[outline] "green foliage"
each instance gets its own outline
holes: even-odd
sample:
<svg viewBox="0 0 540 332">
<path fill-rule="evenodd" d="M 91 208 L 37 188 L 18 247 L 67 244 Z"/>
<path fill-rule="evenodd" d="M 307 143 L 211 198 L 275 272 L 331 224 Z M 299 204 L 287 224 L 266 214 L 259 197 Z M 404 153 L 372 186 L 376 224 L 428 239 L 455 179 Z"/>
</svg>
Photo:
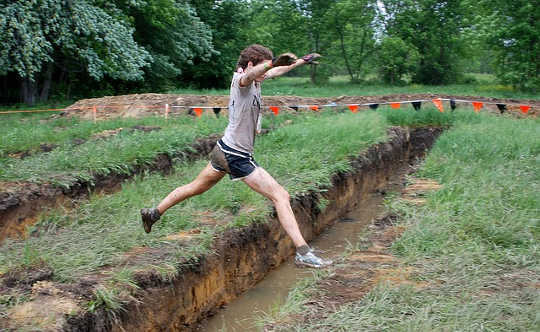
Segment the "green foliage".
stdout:
<svg viewBox="0 0 540 332">
<path fill-rule="evenodd" d="M 94 290 L 95 299 L 88 303 L 88 310 L 91 312 L 95 312 L 99 308 L 103 308 L 108 311 L 112 313 L 121 309 L 122 305 L 122 301 L 119 296 L 116 290 L 104 287 L 105 286 L 100 286 Z"/>
<path fill-rule="evenodd" d="M 327 31 L 336 36 L 336 41 L 332 43 L 330 57 L 324 63 L 343 63 L 350 77 L 352 82 L 358 81 L 366 71 L 363 66 L 375 49 L 374 30 L 373 23 L 376 13 L 376 2 L 369 0 L 347 0 L 343 1 L 336 1 L 330 9 L 325 14 L 325 19 L 327 26 Z"/>
<path fill-rule="evenodd" d="M 94 122 L 90 120 L 83 120 L 77 117 L 62 117 L 55 119 L 51 119 L 48 115 L 38 114 L 29 115 L 27 114 L 11 114 L 9 115 L 3 115 L 0 125 L 0 130 L 3 134 L 0 138 L 0 158 L 7 157 L 8 154 L 20 152 L 27 152 L 31 154 L 38 152 L 41 144 L 50 144 L 61 145 L 63 144 L 72 145 L 80 144 L 80 141 L 89 139 L 93 135 L 106 130 L 122 129 L 123 130 L 135 130 L 131 127 L 138 125 L 157 126 L 167 126 L 168 121 L 162 118 L 152 117 L 147 117 L 142 119 L 128 118 L 120 118 L 103 121 Z"/>
<path fill-rule="evenodd" d="M 247 35 L 250 29 L 250 23 L 252 12 L 250 5 L 242 1 L 233 0 L 219 1 L 191 0 L 190 4 L 195 8 L 200 19 L 211 28 L 212 34 L 212 38 L 211 42 L 215 51 L 208 54 L 207 62 L 200 59 L 194 59 L 193 63 L 186 63 L 182 68 L 183 72 L 182 77 L 183 82 L 182 85 L 198 88 L 221 88 L 228 87 L 230 83 L 230 79 L 236 67 L 236 63 L 241 50 L 248 46 L 249 44 Z M 254 41 L 260 44 L 261 41 Z"/>
<path fill-rule="evenodd" d="M 153 61 L 146 71 L 145 76 L 145 85 L 157 89 L 161 89 L 176 85 L 171 81 L 181 75 L 185 69 L 193 66 L 195 61 L 199 61 L 204 66 L 209 65 L 208 61 L 212 56 L 217 54 L 213 45 L 212 32 L 209 25 L 202 21 L 193 5 L 185 1 L 169 0 L 145 0 L 134 2 L 116 1 L 123 14 L 128 16 L 132 19 L 135 30 L 134 40 L 152 55 Z"/>
<path fill-rule="evenodd" d="M 419 1 L 405 0 L 400 2 L 390 1 L 383 1 L 387 12 L 387 34 L 392 37 L 398 37 L 407 43 L 412 45 L 418 50 L 420 57 L 420 63 L 412 78 L 416 82 L 426 84 L 445 84 L 455 81 L 459 72 L 457 66 L 459 58 L 463 52 L 463 43 L 460 37 L 465 11 L 463 0 L 450 1 L 436 0 L 423 0 Z"/>
<path fill-rule="evenodd" d="M 380 74 L 384 82 L 393 85 L 402 83 L 403 76 L 413 74 L 417 70 L 420 56 L 418 50 L 412 45 L 408 44 L 398 37 L 387 37 L 382 40 L 378 50 L 376 60 Z"/>
<path fill-rule="evenodd" d="M 82 1 L 68 2 L 61 0 L 30 0 L 28 1 L 15 1 L 0 6 L 0 66 L 2 75 L 14 70 L 21 78 L 36 79 L 36 75 L 42 71 L 44 64 L 56 61 L 56 56 L 67 57 L 79 61 L 90 76 L 98 80 L 107 75 L 111 77 L 126 80 L 142 79 L 142 67 L 148 64 L 150 58 L 147 52 L 134 42 L 132 35 L 133 31 L 122 22 L 95 5 L 95 1 Z"/>
<path fill-rule="evenodd" d="M 84 72 L 89 78 L 100 81 L 106 76 L 115 79 L 128 81 L 141 80 L 143 76 L 143 67 L 147 66 L 152 59 L 147 51 L 133 40 L 133 29 L 123 21 L 97 5 L 95 1 L 39 0 L 15 1 L 0 6 L 0 75 L 13 74 L 23 83 L 20 94 L 26 103 L 34 104 L 39 94 L 41 100 L 47 100 L 55 71 L 59 71 L 65 76 L 68 71 Z"/>
<path fill-rule="evenodd" d="M 478 23 L 472 27 L 471 32 L 479 36 L 486 46 L 495 52 L 495 64 L 497 74 L 501 81 L 511 84 L 525 90 L 539 91 L 540 85 L 540 7 L 532 2 L 527 0 L 506 1 L 498 0 L 494 1 L 480 1 L 482 12 L 477 14 L 475 18 Z"/>
</svg>

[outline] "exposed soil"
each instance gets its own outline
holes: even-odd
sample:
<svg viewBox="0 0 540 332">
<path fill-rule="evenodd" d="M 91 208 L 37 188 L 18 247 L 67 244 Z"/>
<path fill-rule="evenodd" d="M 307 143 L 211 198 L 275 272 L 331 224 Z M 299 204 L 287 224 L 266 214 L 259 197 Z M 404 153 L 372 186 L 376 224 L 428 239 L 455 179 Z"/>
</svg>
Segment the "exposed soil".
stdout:
<svg viewBox="0 0 540 332">
<path fill-rule="evenodd" d="M 96 118 L 101 119 L 120 117 L 140 117 L 152 115 L 165 115 L 165 103 L 171 106 L 169 111 L 171 115 L 189 113 L 189 107 L 199 106 L 210 107 L 223 107 L 222 113 L 226 115 L 229 96 L 178 95 L 168 94 L 132 94 L 134 95 L 115 96 L 81 100 L 68 107 L 65 114 L 69 116 L 80 116 L 87 119 L 93 119 L 92 107 L 97 106 Z M 510 104 L 523 104 L 531 106 L 528 116 L 537 116 L 540 109 L 540 100 L 525 99 L 524 100 L 495 98 L 474 96 L 461 96 L 438 94 L 391 94 L 393 95 L 370 96 L 345 96 L 321 98 L 290 96 L 263 96 L 263 103 L 269 106 L 324 105 L 333 103 L 340 104 L 361 104 L 424 99 L 431 100 L 437 98 L 459 99 L 466 100 Z M 520 116 L 519 105 L 508 106 L 508 110 L 513 110 L 512 114 Z M 484 109 L 498 111 L 496 105 L 484 105 Z M 212 109 L 204 109 L 204 113 L 214 114 Z M 464 106 L 458 102 L 457 107 Z"/>
<path fill-rule="evenodd" d="M 201 257 L 196 261 L 177 263 L 178 276 L 169 279 L 153 270 L 136 272 L 135 279 L 139 288 L 114 316 L 101 309 L 91 312 L 86 309 L 88 300 L 93 298 L 93 291 L 104 279 L 104 271 L 97 272 L 71 284 L 47 283 L 40 292 L 33 292 L 28 302 L 10 308 L 8 312 L 9 319 L 0 320 L 0 328 L 13 329 L 36 324 L 29 313 L 35 309 L 37 301 L 51 304 L 51 316 L 55 318 L 47 325 L 41 320 L 40 329 L 59 331 L 58 324 L 66 331 L 115 331 L 134 330 L 157 331 L 177 331 L 190 330 L 194 324 L 257 283 L 271 270 L 292 255 L 294 251 L 293 244 L 277 221 L 274 212 L 265 223 L 255 223 L 245 227 L 228 229 L 214 240 L 212 253 Z M 443 129 L 431 128 L 418 129 L 411 132 L 400 128 L 392 128 L 389 132 L 390 141 L 376 145 L 352 161 L 353 169 L 350 173 L 336 174 L 332 180 L 333 185 L 321 194 L 313 193 L 294 199 L 292 205 L 303 234 L 308 241 L 338 220 L 357 203 L 355 197 L 372 191 L 382 186 L 396 170 L 413 158 L 420 157 L 410 152 L 423 153 L 423 149 L 411 149 L 411 143 L 417 135 L 424 136 L 428 132 L 437 137 Z M 126 262 L 141 259 L 146 255 L 153 256 L 149 261 L 168 255 L 171 250 L 166 246 L 160 248 L 140 249 L 126 255 Z M 320 211 L 318 202 L 322 197 L 330 202 L 324 211 Z M 178 241 L 190 241 L 190 234 L 178 235 Z M 106 267 L 107 271 L 115 267 Z M 39 313 L 34 317 L 41 317 Z"/>
<path fill-rule="evenodd" d="M 40 214 L 51 208 L 62 206 L 71 207 L 75 205 L 77 200 L 87 198 L 90 192 L 97 192 L 112 193 L 119 189 L 122 182 L 148 170 L 167 173 L 173 168 L 172 159 L 178 157 L 187 160 L 192 160 L 207 155 L 214 146 L 219 137 L 217 134 L 195 141 L 189 149 L 173 156 L 162 154 L 157 155 L 152 162 L 147 165 L 135 167 L 129 174 L 122 174 L 114 173 L 104 176 L 97 175 L 89 181 L 78 180 L 74 182 L 67 188 L 49 183 L 39 184 L 24 182 L 0 182 L 0 243 L 7 237 L 24 237 L 28 226 L 32 225 L 37 221 Z M 147 131 L 158 130 L 158 127 L 147 127 L 139 126 L 136 130 L 143 130 Z M 106 135 L 114 134 L 119 131 L 115 131 L 100 135 L 101 139 L 106 139 Z"/>
</svg>

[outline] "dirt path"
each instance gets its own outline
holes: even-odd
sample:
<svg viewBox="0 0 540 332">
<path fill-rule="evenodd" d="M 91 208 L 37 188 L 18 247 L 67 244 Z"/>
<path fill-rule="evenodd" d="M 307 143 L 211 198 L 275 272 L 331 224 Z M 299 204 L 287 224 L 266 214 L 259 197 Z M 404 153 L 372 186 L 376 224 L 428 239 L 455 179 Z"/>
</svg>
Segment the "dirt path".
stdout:
<svg viewBox="0 0 540 332">
<path fill-rule="evenodd" d="M 194 106 L 226 108 L 221 111 L 225 114 L 228 103 L 228 96 L 197 95 L 153 94 L 132 94 L 134 95 L 115 96 L 81 100 L 67 108 L 69 115 L 77 115 L 87 119 L 93 119 L 92 107 L 96 107 L 96 115 L 98 119 L 104 119 L 118 117 L 139 117 L 165 114 L 165 104 L 171 105 L 170 114 L 186 114 L 189 108 Z M 282 107 L 300 105 L 354 104 L 377 103 L 424 99 L 429 100 L 440 98 L 509 104 L 516 104 L 507 108 L 511 110 L 519 111 L 519 104 L 530 105 L 529 115 L 537 115 L 540 110 L 540 100 L 526 99 L 522 100 L 484 97 L 476 96 L 463 96 L 440 94 L 390 94 L 392 95 L 368 96 L 345 96 L 322 98 L 290 96 L 263 96 L 263 103 L 267 106 L 278 106 Z M 484 109 L 497 110 L 496 105 L 484 105 Z M 213 114 L 213 109 L 203 109 L 205 113 Z M 458 102 L 457 107 L 465 105 Z M 467 107 L 472 107 L 469 103 Z"/>
</svg>

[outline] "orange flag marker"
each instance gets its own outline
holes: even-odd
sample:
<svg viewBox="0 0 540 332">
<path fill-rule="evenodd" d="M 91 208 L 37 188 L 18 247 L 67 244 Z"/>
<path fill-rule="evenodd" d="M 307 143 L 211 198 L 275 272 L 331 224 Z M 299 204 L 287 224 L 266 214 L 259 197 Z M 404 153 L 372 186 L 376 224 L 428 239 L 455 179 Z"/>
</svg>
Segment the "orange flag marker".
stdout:
<svg viewBox="0 0 540 332">
<path fill-rule="evenodd" d="M 474 101 L 472 102 L 474 110 L 477 113 L 482 109 L 483 105 L 483 103 L 481 102 L 476 102 Z"/>
<path fill-rule="evenodd" d="M 319 109 L 320 108 L 316 105 L 312 105 L 314 106 L 310 106 L 310 109 L 314 111 L 318 111 Z"/>
<path fill-rule="evenodd" d="M 279 107 L 277 106 L 271 106 L 269 107 L 270 109 L 274 114 L 276 117 L 279 113 Z"/>
<path fill-rule="evenodd" d="M 358 111 L 358 107 L 360 106 L 356 105 L 348 105 L 348 107 L 353 113 L 357 113 Z"/>
<path fill-rule="evenodd" d="M 195 108 L 193 109 L 196 115 L 196 116 L 200 118 L 203 112 L 203 109 L 201 108 Z"/>
<path fill-rule="evenodd" d="M 443 105 L 441 100 L 437 99 L 433 99 L 432 101 L 437 108 L 438 108 L 440 112 L 444 112 L 444 110 Z"/>
<path fill-rule="evenodd" d="M 531 107 L 527 105 L 520 105 L 519 107 L 522 112 L 522 113 L 527 114 Z"/>
<path fill-rule="evenodd" d="M 390 103 L 391 108 L 395 109 L 399 109 L 401 107 L 401 103 Z"/>
</svg>

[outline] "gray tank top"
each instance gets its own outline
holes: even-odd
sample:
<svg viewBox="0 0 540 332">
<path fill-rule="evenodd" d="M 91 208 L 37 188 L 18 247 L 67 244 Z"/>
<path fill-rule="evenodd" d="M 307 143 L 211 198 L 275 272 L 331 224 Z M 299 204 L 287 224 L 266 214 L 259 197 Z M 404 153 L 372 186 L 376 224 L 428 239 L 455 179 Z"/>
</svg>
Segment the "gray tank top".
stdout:
<svg viewBox="0 0 540 332">
<path fill-rule="evenodd" d="M 231 83 L 229 105 L 229 122 L 224 134 L 223 140 L 225 144 L 235 149 L 249 154 L 253 154 L 255 136 L 258 125 L 260 125 L 261 95 L 260 84 L 254 81 L 249 85 L 245 87 L 241 87 L 239 82 L 244 73 L 234 73 L 233 78 Z"/>
</svg>

